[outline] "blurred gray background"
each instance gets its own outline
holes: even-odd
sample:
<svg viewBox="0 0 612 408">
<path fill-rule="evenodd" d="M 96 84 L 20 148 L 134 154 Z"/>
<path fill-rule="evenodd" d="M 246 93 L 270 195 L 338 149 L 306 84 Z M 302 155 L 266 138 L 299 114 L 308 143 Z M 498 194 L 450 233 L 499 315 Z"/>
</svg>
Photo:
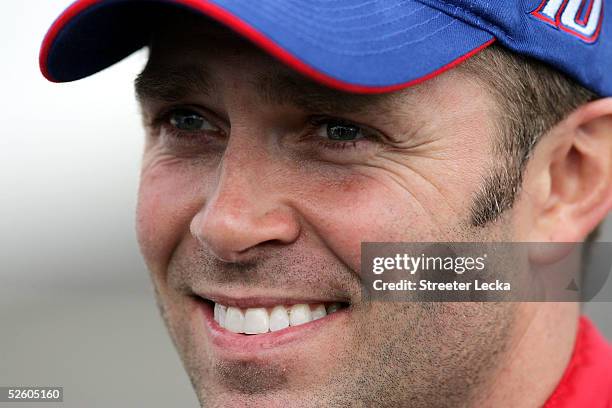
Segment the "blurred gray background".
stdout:
<svg viewBox="0 0 612 408">
<path fill-rule="evenodd" d="M 2 93 L 0 100 L 0 186 L 2 193 L 0 207 L 0 386 L 27 385 L 56 385 L 64 387 L 65 404 L 47 404 L 43 406 L 82 407 L 182 407 L 197 406 L 191 387 L 158 315 L 147 273 L 139 254 L 134 231 L 134 213 L 140 156 L 143 137 L 131 82 L 145 62 L 146 53 L 140 52 L 112 68 L 81 82 L 59 85 L 48 83 L 38 72 L 38 48 L 49 24 L 71 1 L 31 0 L 4 2 L 0 19 L 0 77 Z M 608 337 L 612 338 L 611 304 L 607 303 L 588 304 L 586 310 Z M 612 229 L 608 220 L 602 240 L 612 241 Z"/>
</svg>

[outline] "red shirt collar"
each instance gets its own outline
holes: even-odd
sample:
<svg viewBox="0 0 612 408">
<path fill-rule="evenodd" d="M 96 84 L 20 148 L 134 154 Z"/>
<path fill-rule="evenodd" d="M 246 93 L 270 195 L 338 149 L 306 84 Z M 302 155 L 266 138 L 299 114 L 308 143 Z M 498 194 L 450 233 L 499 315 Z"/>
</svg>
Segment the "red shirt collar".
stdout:
<svg viewBox="0 0 612 408">
<path fill-rule="evenodd" d="M 581 317 L 576 341 L 571 359 L 558 386 L 545 404 L 543 408 L 612 408 L 612 347 L 604 338 L 593 324 L 585 317 Z"/>
</svg>

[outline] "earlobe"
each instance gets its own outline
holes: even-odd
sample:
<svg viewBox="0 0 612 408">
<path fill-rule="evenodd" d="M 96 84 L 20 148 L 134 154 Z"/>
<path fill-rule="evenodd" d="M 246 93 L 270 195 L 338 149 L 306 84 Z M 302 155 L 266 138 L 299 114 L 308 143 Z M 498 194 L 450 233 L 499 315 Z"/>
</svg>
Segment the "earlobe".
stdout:
<svg viewBox="0 0 612 408">
<path fill-rule="evenodd" d="M 583 240 L 606 216 L 612 207 L 612 98 L 605 98 L 585 105 L 577 109 L 565 120 L 555 127 L 547 139 L 554 147 L 548 150 L 546 177 L 549 181 L 549 192 L 537 215 L 537 236 L 546 241 L 559 242 L 578 242 Z"/>
</svg>

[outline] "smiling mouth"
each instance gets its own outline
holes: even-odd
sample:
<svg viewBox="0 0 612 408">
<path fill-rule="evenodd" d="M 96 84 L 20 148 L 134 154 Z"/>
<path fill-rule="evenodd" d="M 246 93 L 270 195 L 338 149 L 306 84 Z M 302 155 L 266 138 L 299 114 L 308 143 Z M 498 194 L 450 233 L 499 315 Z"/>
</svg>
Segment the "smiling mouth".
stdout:
<svg viewBox="0 0 612 408">
<path fill-rule="evenodd" d="M 282 334 L 291 330 L 297 326 L 305 325 L 309 327 L 309 323 L 321 320 L 325 321 L 348 308 L 349 304 L 345 302 L 311 302 L 293 303 L 287 300 L 281 302 L 249 300 L 247 305 L 241 305 L 233 299 L 225 301 L 216 301 L 198 296 L 198 302 L 206 309 L 211 323 L 216 331 L 230 335 L 241 335 L 251 337 L 266 337 L 273 334 Z"/>
<path fill-rule="evenodd" d="M 278 305 L 271 307 L 265 307 L 243 308 L 227 306 L 214 302 L 214 320 L 223 328 L 231 332 L 243 334 L 256 335 L 279 331 L 287 328 L 302 325 L 320 319 L 344 309 L 346 305 L 338 302 L 326 303 L 317 303 L 311 304 L 303 303 L 291 305 Z"/>
</svg>

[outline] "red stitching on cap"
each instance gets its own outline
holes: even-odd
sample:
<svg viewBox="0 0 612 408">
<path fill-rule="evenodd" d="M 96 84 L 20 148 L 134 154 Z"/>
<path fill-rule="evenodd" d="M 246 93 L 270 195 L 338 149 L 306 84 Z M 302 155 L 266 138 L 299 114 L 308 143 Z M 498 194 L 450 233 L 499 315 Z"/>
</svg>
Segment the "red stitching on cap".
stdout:
<svg viewBox="0 0 612 408">
<path fill-rule="evenodd" d="M 434 77 L 458 65 L 495 42 L 495 37 L 447 64 L 426 75 L 404 83 L 385 86 L 372 86 L 352 84 L 332 77 L 312 67 L 284 49 L 253 27 L 221 7 L 204 0 L 174 0 L 173 3 L 181 4 L 201 12 L 227 26 L 256 44 L 264 50 L 298 72 L 324 85 L 348 92 L 372 94 L 390 92 L 418 84 Z M 69 7 L 53 24 L 43 41 L 39 61 L 41 71 L 48 80 L 55 82 L 60 82 L 52 77 L 48 70 L 47 63 L 50 48 L 63 28 L 75 17 L 86 9 L 100 2 L 102 0 L 81 0 Z"/>
</svg>

